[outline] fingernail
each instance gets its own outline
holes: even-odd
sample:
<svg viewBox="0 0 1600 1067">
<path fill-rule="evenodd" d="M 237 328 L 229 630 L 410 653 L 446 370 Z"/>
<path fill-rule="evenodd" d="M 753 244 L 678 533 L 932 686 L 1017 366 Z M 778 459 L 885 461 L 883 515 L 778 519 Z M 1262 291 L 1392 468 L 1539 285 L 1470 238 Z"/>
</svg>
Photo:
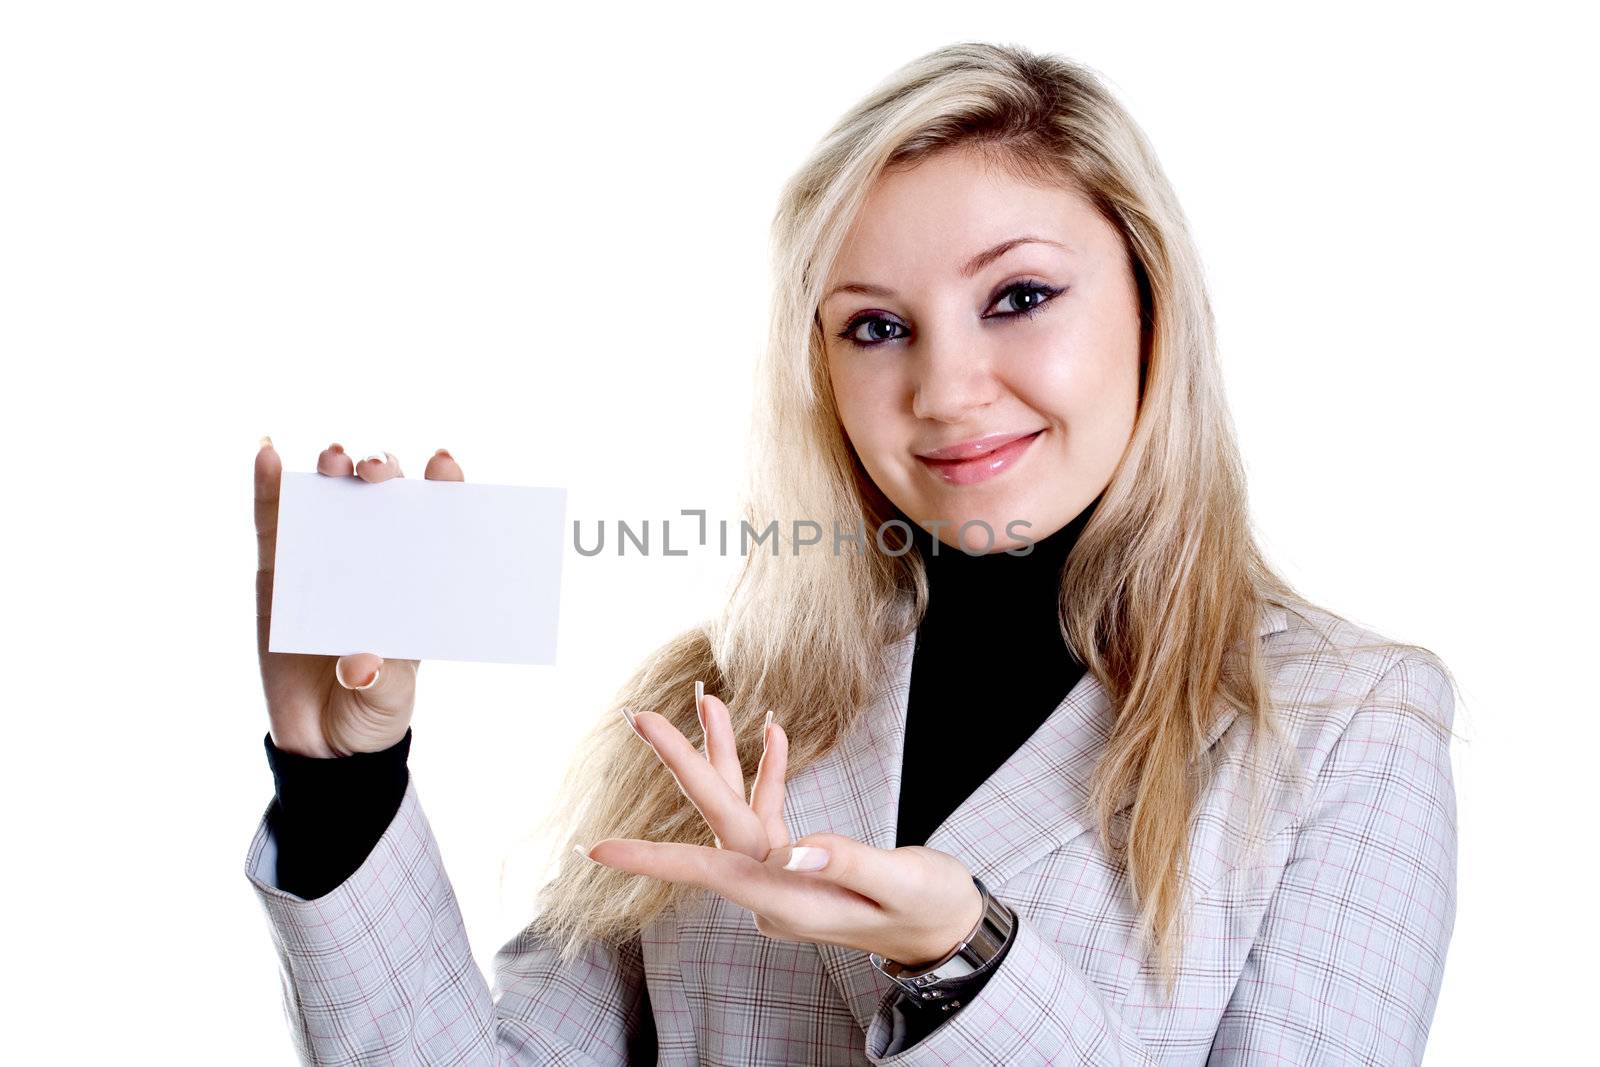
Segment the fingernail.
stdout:
<svg viewBox="0 0 1600 1067">
<path fill-rule="evenodd" d="M 764 726 L 764 728 L 771 725 L 773 721 L 773 711 L 769 709 L 766 715 Z"/>
<path fill-rule="evenodd" d="M 698 720 L 703 733 L 705 732 L 705 720 L 702 708 L 702 703 L 704 696 L 704 683 L 700 680 L 696 680 L 695 685 L 695 708 Z"/>
<path fill-rule="evenodd" d="M 794 846 L 791 851 L 791 855 L 784 865 L 784 869 L 805 871 L 818 870 L 826 866 L 829 859 L 828 851 L 821 848 L 805 846 Z"/>
<path fill-rule="evenodd" d="M 335 670 L 336 678 L 342 686 L 348 689 L 357 690 L 364 690 L 369 688 L 376 683 L 381 672 L 381 663 L 379 668 L 375 669 L 371 677 L 364 683 L 360 685 L 351 685 L 343 676 L 342 668 L 337 665 Z"/>
<path fill-rule="evenodd" d="M 330 451 L 331 451 L 337 454 L 343 454 L 345 451 L 341 443 L 335 442 L 330 445 Z"/>
<path fill-rule="evenodd" d="M 272 442 L 270 436 L 262 436 L 259 442 L 258 449 L 262 449 L 272 447 Z"/>
<path fill-rule="evenodd" d="M 364 456 L 361 462 L 365 462 L 370 461 L 382 464 L 387 462 L 388 456 L 386 452 L 382 453 L 375 453 Z"/>
<path fill-rule="evenodd" d="M 627 706 L 620 709 L 622 714 L 636 734 L 648 741 L 638 727 L 634 713 Z"/>
<path fill-rule="evenodd" d="M 589 855 L 586 847 L 576 843 L 572 845 L 572 850 L 589 862 L 600 866 L 599 861 L 594 859 Z"/>
<path fill-rule="evenodd" d="M 435 451 L 435 456 L 442 456 L 446 458 L 453 458 L 450 452 L 443 448 L 441 448 Z"/>
</svg>

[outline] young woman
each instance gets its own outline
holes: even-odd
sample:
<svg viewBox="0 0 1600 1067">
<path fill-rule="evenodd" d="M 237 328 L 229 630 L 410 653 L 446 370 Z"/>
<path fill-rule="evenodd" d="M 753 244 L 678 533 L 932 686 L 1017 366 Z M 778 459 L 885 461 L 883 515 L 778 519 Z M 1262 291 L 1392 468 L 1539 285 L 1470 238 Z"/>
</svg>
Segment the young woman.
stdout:
<svg viewBox="0 0 1600 1067">
<path fill-rule="evenodd" d="M 774 225 L 776 300 L 761 383 L 746 522 L 779 538 L 749 552 L 726 611 L 659 649 L 623 687 L 571 769 L 559 818 L 579 842 L 542 893 L 536 920 L 496 955 L 493 990 L 476 966 L 414 782 L 406 771 L 416 662 L 266 653 L 279 457 L 266 441 L 255 460 L 261 655 L 277 794 L 250 847 L 247 871 L 266 909 L 282 962 L 287 1013 L 300 1054 L 316 1063 L 1404 1064 L 1421 1059 L 1454 921 L 1456 831 L 1449 749 L 1453 683 L 1436 655 L 1368 631 L 1306 601 L 1269 568 L 1252 536 L 1199 261 L 1175 198 L 1144 135 L 1088 69 L 1016 48 L 970 43 L 939 49 L 900 70 L 841 120 L 784 190 Z M 322 474 L 379 482 L 402 473 L 389 453 L 354 462 L 335 444 L 318 458 Z M 461 467 L 441 449 L 425 476 L 461 479 Z"/>
</svg>

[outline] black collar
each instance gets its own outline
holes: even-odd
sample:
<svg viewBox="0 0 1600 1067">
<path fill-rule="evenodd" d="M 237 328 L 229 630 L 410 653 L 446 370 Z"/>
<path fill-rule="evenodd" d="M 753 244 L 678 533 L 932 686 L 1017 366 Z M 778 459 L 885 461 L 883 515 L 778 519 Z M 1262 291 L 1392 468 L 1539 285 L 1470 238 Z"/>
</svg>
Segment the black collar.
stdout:
<svg viewBox="0 0 1600 1067">
<path fill-rule="evenodd" d="M 1008 631 L 1010 639 L 1059 641 L 1059 597 L 1061 572 L 1096 504 L 1092 504 L 1062 528 L 1034 541 L 1028 553 L 1016 555 L 1000 549 L 978 554 L 947 545 L 913 522 L 911 536 L 924 560 L 929 584 L 929 606 L 922 627 L 925 633 L 931 627 L 953 635 L 964 630 L 968 640 L 982 641 L 985 632 L 1001 637 Z M 966 543 L 975 551 L 986 545 L 987 533 L 975 525 L 967 531 Z M 971 613 L 983 610 L 1004 612 L 1003 622 L 987 621 Z"/>
</svg>

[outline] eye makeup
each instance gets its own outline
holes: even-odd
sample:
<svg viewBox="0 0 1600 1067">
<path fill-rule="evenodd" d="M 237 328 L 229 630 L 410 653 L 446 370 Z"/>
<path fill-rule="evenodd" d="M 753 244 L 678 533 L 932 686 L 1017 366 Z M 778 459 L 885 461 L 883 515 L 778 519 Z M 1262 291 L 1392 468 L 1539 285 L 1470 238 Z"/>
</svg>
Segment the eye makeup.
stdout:
<svg viewBox="0 0 1600 1067">
<path fill-rule="evenodd" d="M 1030 278 L 1007 284 L 991 302 L 991 306 L 1009 297 L 1033 296 L 1042 297 L 1038 302 L 1014 311 L 983 316 L 987 318 L 1009 319 L 1034 316 L 1053 299 L 1065 291 L 1065 287 L 1054 287 Z M 836 335 L 840 339 L 846 341 L 859 348 L 871 348 L 904 335 L 873 340 L 863 340 L 855 334 L 861 326 L 871 323 L 888 325 L 904 331 L 903 325 L 876 312 L 862 312 L 850 318 Z"/>
</svg>

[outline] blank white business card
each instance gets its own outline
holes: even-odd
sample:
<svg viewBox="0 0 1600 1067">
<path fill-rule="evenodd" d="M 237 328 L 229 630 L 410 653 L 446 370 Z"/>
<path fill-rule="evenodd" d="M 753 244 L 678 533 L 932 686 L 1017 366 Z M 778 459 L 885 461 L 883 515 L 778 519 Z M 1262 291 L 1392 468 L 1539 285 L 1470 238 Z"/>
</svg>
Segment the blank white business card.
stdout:
<svg viewBox="0 0 1600 1067">
<path fill-rule="evenodd" d="M 387 658 L 550 664 L 555 663 L 566 490 L 407 478 L 368 483 L 356 477 L 284 472 L 281 483 L 269 651 L 337 655 L 371 652 Z"/>
</svg>

